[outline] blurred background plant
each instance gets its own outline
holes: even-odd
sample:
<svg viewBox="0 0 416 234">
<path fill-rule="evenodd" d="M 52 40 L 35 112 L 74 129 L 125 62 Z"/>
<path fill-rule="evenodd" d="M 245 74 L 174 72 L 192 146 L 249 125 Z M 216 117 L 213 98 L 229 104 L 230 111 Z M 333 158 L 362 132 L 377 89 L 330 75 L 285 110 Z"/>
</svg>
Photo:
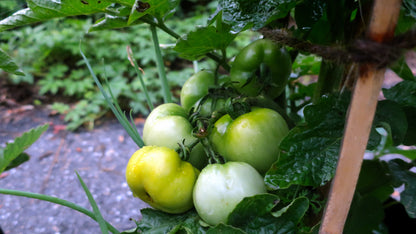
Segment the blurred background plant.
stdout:
<svg viewBox="0 0 416 234">
<path fill-rule="evenodd" d="M 125 28 L 89 32 L 90 28 L 101 15 L 92 15 L 50 20 L 42 23 L 2 32 L 0 36 L 0 48 L 13 57 L 14 61 L 26 75 L 21 76 L 0 72 L 3 86 L 18 88 L 23 95 L 34 95 L 29 104 L 48 105 L 53 111 L 62 115 L 67 123 L 67 130 L 74 130 L 82 126 L 92 129 L 96 120 L 108 113 L 109 109 L 85 65 L 79 51 L 81 41 L 84 52 L 90 61 L 96 74 L 106 77 L 114 95 L 118 100 L 122 108 L 128 111 L 132 110 L 135 115 L 147 116 L 149 110 L 136 72 L 128 60 L 126 47 L 130 46 L 137 62 L 144 72 L 144 81 L 152 101 L 156 105 L 163 102 L 161 87 L 159 83 L 151 32 L 147 23 Z M 176 39 L 161 31 L 158 35 L 162 51 L 167 76 L 174 100 L 177 102 L 181 85 L 195 72 L 192 62 L 179 58 L 173 48 Z M 195 28 L 195 25 L 206 25 L 210 15 L 215 11 L 215 1 L 197 0 L 181 1 L 174 17 L 171 18 L 165 23 L 179 35 L 184 34 Z M 12 14 L 19 9 L 26 7 L 24 0 L 10 1 L 0 1 L 0 20 Z M 241 33 L 227 52 L 228 57 L 232 56 L 256 34 L 252 32 Z M 198 69 L 214 69 L 215 63 L 208 59 L 198 61 Z"/>
</svg>

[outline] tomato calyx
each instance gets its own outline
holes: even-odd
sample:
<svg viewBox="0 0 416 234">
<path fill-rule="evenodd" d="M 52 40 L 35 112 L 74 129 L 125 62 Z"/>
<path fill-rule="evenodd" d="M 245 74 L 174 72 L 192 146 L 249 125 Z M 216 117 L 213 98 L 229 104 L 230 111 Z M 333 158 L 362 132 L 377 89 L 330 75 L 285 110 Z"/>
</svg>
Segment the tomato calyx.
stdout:
<svg viewBox="0 0 416 234">
<path fill-rule="evenodd" d="M 191 153 L 193 149 L 200 141 L 197 139 L 193 141 L 189 144 L 186 145 L 185 143 L 185 139 L 184 139 L 180 142 L 178 142 L 178 147 L 175 151 L 179 154 L 180 158 L 184 161 L 189 161 Z"/>
</svg>

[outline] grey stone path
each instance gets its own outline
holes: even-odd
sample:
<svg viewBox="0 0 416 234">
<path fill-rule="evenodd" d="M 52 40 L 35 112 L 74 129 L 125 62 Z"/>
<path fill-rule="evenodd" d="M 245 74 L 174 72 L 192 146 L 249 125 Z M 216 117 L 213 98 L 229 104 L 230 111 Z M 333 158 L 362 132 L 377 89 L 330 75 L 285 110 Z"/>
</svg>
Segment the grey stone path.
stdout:
<svg viewBox="0 0 416 234">
<path fill-rule="evenodd" d="M 92 193 L 105 219 L 118 229 L 122 231 L 135 227 L 135 223 L 131 219 L 140 219 L 140 209 L 147 205 L 133 197 L 125 181 L 125 167 L 129 158 L 138 148 L 116 120 L 108 120 L 98 125 L 91 131 L 81 130 L 77 132 L 70 132 L 64 131 L 54 132 L 62 122 L 57 116 L 51 117 L 45 109 L 28 108 L 12 118 L 8 117 L 5 109 L 0 109 L 0 145 L 20 135 L 25 131 L 48 122 L 52 123 L 47 132 L 26 151 L 31 157 L 29 161 L 16 168 L 6 172 L 0 176 L 0 188 L 19 190 L 45 194 L 58 197 L 77 204 L 91 210 L 88 200 L 74 172 L 78 172 Z M 6 234 L 23 233 L 101 233 L 98 224 L 87 216 L 71 209 L 47 202 L 21 197 L 0 194 L 0 225 Z"/>
</svg>

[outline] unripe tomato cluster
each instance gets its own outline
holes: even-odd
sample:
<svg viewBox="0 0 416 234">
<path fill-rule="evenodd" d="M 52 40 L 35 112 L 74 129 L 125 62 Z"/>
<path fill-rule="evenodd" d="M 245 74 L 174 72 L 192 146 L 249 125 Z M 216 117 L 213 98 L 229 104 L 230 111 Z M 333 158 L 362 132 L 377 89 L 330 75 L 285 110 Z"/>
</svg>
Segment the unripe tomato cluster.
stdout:
<svg viewBox="0 0 416 234">
<path fill-rule="evenodd" d="M 180 104 L 168 103 L 160 105 L 153 110 L 146 120 L 143 131 L 143 140 L 146 146 L 134 153 L 128 163 L 126 173 L 127 182 L 133 194 L 155 208 L 170 213 L 182 213 L 194 207 L 202 220 L 211 225 L 227 222 L 228 216 L 243 198 L 267 192 L 263 176 L 279 157 L 279 144 L 289 131 L 287 124 L 280 114 L 272 109 L 251 105 L 238 115 L 229 113 L 234 98 L 263 96 L 272 99 L 280 95 L 283 91 L 291 71 L 290 57 L 287 52 L 279 48 L 271 41 L 261 39 L 250 44 L 237 55 L 231 68 L 229 76 L 219 79 L 214 72 L 204 70 L 195 74 L 186 81 L 181 90 Z M 221 95 L 215 95 L 215 89 L 222 89 Z M 228 97 L 227 90 L 232 90 Z"/>
</svg>

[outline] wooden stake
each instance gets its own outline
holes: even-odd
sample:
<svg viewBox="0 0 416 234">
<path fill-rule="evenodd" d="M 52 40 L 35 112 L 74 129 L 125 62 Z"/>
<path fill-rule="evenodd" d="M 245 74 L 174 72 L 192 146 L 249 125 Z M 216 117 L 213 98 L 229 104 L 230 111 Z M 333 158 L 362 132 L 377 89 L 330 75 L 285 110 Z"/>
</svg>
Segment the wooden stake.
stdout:
<svg viewBox="0 0 416 234">
<path fill-rule="evenodd" d="M 377 69 L 375 65 L 369 64 L 362 64 L 360 67 L 360 76 L 355 84 L 351 101 L 349 108 L 339 159 L 335 176 L 332 183 L 322 222 L 320 229 L 320 234 L 342 234 L 355 190 L 369 136 L 381 88 L 384 78 L 385 69 Z M 394 35 L 394 31 L 398 18 L 401 4 L 401 0 L 375 0 L 371 20 L 367 34 L 367 38 L 379 42 L 389 41 Z"/>
</svg>

